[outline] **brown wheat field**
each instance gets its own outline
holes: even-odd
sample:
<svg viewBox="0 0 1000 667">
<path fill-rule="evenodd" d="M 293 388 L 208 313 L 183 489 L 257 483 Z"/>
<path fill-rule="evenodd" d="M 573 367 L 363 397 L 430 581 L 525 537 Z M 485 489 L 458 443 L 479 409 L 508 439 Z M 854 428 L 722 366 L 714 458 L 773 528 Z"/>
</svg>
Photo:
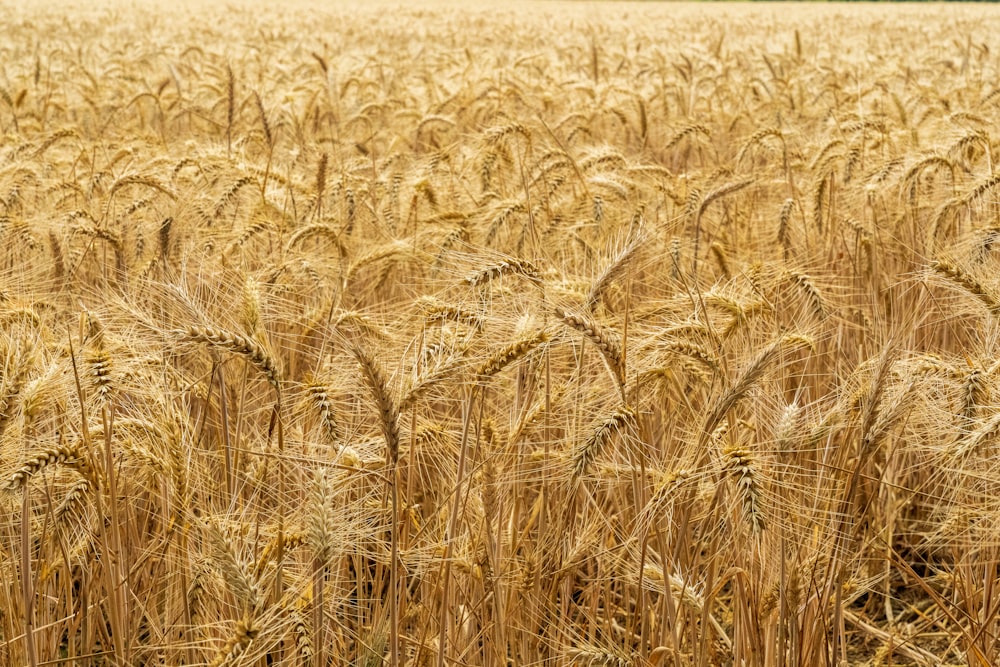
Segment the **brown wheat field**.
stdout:
<svg viewBox="0 0 1000 667">
<path fill-rule="evenodd" d="M 983 6 L 849 6 L 532 3 L 493 9 L 441 4 L 281 5 L 128 2 L 101 5 L 0 3 L 0 578 L 0 666 L 577 667 L 1000 665 L 1000 177 L 995 168 L 1000 101 L 1000 10 Z"/>
</svg>

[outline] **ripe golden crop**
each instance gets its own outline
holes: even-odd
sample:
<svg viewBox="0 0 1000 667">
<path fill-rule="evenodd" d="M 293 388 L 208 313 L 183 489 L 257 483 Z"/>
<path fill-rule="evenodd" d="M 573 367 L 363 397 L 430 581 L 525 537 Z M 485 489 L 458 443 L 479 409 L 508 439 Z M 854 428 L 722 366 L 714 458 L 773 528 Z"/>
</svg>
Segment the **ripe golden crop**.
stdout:
<svg viewBox="0 0 1000 667">
<path fill-rule="evenodd" d="M 0 593 L 0 664 L 373 666 L 641 665 L 1000 664 L 995 618 L 1000 567 L 997 515 L 1000 370 L 1000 208 L 992 135 L 1000 120 L 999 17 L 990 6 L 873 7 L 638 3 L 528 3 L 501 10 L 441 4 L 255 7 L 251 2 L 215 9 L 186 3 L 0 7 Z"/>
</svg>

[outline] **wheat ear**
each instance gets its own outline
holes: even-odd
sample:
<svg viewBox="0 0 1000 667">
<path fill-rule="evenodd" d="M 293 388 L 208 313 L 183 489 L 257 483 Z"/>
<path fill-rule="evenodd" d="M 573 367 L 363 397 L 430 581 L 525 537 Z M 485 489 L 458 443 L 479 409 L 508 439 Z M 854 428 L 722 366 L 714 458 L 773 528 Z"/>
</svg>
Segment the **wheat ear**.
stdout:
<svg viewBox="0 0 1000 667">
<path fill-rule="evenodd" d="M 522 338 L 496 352 L 477 369 L 476 376 L 485 379 L 498 373 L 511 364 L 524 357 L 537 347 L 550 339 L 546 331 L 541 330 Z"/>
<path fill-rule="evenodd" d="M 75 447 L 64 445 L 41 450 L 23 462 L 20 468 L 9 477 L 2 488 L 11 491 L 16 491 L 23 487 L 33 476 L 50 466 L 62 464 L 75 468 L 86 477 L 86 464 Z"/>
<path fill-rule="evenodd" d="M 503 276 L 512 275 L 520 276 L 536 284 L 541 285 L 541 274 L 537 267 L 529 261 L 521 259 L 511 259 L 487 267 L 468 276 L 464 281 L 471 286 L 479 287 L 487 284 L 493 280 Z"/>
<path fill-rule="evenodd" d="M 240 657 L 259 633 L 260 629 L 250 617 L 244 617 L 237 622 L 234 634 L 230 637 L 214 659 L 209 663 L 209 667 L 223 667 L 232 663 Z"/>
<path fill-rule="evenodd" d="M 754 536 L 760 535 L 764 530 L 766 525 L 761 505 L 762 491 L 759 476 L 753 455 L 746 447 L 734 446 L 724 450 L 723 454 L 725 470 L 736 483 L 738 498 L 742 506 L 742 514 L 744 519 L 751 527 Z"/>
<path fill-rule="evenodd" d="M 994 314 L 1000 314 L 1000 303 L 992 292 L 988 290 L 977 280 L 960 267 L 946 260 L 938 260 L 931 263 L 931 267 L 934 271 L 978 299 L 982 303 Z"/>
<path fill-rule="evenodd" d="M 280 368 L 275 360 L 259 343 L 245 336 L 213 327 L 207 327 L 189 326 L 187 329 L 175 332 L 175 337 L 183 341 L 197 342 L 238 354 L 242 356 L 262 373 L 266 380 L 280 393 L 281 373 Z"/>
<path fill-rule="evenodd" d="M 386 463 L 392 467 L 396 465 L 399 455 L 400 432 L 399 425 L 399 410 L 396 402 L 390 391 L 381 366 L 364 350 L 355 346 L 351 351 L 361 367 L 363 378 L 376 403 L 378 409 L 381 429 L 386 443 Z"/>
<path fill-rule="evenodd" d="M 602 355 L 612 376 L 618 384 L 620 389 L 624 384 L 626 375 L 625 368 L 625 360 L 621 343 L 615 335 L 602 327 L 596 322 L 582 315 L 569 313 L 560 309 L 556 309 L 555 314 L 566 326 L 581 333 L 596 346 Z"/>
<path fill-rule="evenodd" d="M 573 479 L 577 480 L 583 477 L 591 465 L 610 440 L 613 435 L 624 431 L 635 424 L 635 412 L 627 406 L 622 406 L 595 426 L 586 440 L 578 446 L 573 455 L 572 461 L 573 467 Z"/>
<path fill-rule="evenodd" d="M 735 404 L 739 402 L 756 382 L 766 373 L 772 362 L 784 347 L 813 347 L 814 343 L 811 338 L 796 334 L 789 334 L 782 337 L 763 350 L 751 363 L 713 406 L 709 412 L 706 420 L 702 438 L 712 433 L 723 418 Z"/>
</svg>

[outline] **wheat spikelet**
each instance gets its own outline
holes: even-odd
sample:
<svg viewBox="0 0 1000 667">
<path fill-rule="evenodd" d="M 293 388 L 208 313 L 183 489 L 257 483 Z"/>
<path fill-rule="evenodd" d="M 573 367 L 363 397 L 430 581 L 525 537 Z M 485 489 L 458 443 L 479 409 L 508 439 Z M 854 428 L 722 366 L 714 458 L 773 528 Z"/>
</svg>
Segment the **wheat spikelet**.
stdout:
<svg viewBox="0 0 1000 667">
<path fill-rule="evenodd" d="M 227 154 L 231 153 L 232 147 L 232 133 L 236 109 L 235 92 L 235 76 L 230 63 L 226 62 L 226 128 Z"/>
<path fill-rule="evenodd" d="M 700 135 L 706 138 L 711 138 L 711 131 L 703 125 L 699 124 L 692 124 L 684 127 L 674 133 L 664 146 L 664 150 L 669 150 L 673 148 L 686 138 Z"/>
<path fill-rule="evenodd" d="M 992 226 L 981 231 L 981 236 L 977 241 L 970 255 L 970 262 L 974 265 L 982 265 L 989 257 L 997 241 L 1000 240 L 1000 227 L 996 226 Z"/>
<path fill-rule="evenodd" d="M 270 224 L 265 221 L 257 221 L 247 226 L 232 242 L 227 245 L 222 254 L 224 258 L 228 257 L 241 248 L 251 239 L 258 234 L 270 228 Z"/>
<path fill-rule="evenodd" d="M 964 378 L 963 373 L 936 355 L 930 354 L 923 354 L 917 356 L 912 359 L 913 365 L 913 372 L 915 376 L 940 375 L 952 378 Z"/>
<path fill-rule="evenodd" d="M 311 484 L 309 497 L 310 509 L 308 514 L 309 518 L 309 524 L 307 532 L 309 546 L 313 553 L 313 561 L 320 567 L 326 567 L 333 554 L 335 539 L 335 528 L 334 519 L 336 511 L 335 500 L 329 480 L 324 470 L 318 470 L 315 474 Z"/>
<path fill-rule="evenodd" d="M 956 459 L 962 459 L 970 455 L 981 451 L 984 445 L 996 439 L 1000 434 L 1000 414 L 995 414 L 978 428 L 972 431 L 965 437 L 956 442 L 950 451 L 951 456 Z"/>
<path fill-rule="evenodd" d="M 966 194 L 962 201 L 964 205 L 968 206 L 980 201 L 983 199 L 985 194 L 1000 184 L 1000 174 L 984 180 Z"/>
<path fill-rule="evenodd" d="M 549 400 L 541 399 L 525 413 L 514 429 L 510 432 L 509 442 L 514 443 L 518 442 L 525 433 L 542 419 L 546 412 L 547 408 L 547 403 L 554 405 L 558 403 L 565 394 L 568 388 L 566 385 L 558 385 L 551 389 Z"/>
<path fill-rule="evenodd" d="M 754 301 L 750 302 L 742 301 L 720 294 L 710 293 L 703 296 L 704 304 L 718 307 L 731 316 L 731 320 L 722 332 L 722 337 L 727 338 L 731 337 L 747 324 L 751 317 L 769 310 L 767 304 L 762 301 Z"/>
<path fill-rule="evenodd" d="M 264 107 L 263 101 L 259 92 L 255 90 L 253 94 L 255 104 L 257 108 L 261 123 L 261 127 L 267 144 L 272 150 L 275 144 L 275 139 L 270 122 Z"/>
<path fill-rule="evenodd" d="M 209 573 L 205 566 L 200 566 L 195 569 L 194 574 L 186 591 L 184 592 L 186 604 L 190 611 L 191 619 L 193 626 L 197 628 L 201 626 L 204 618 L 205 605 L 206 599 L 206 580 Z"/>
<path fill-rule="evenodd" d="M 109 189 L 106 198 L 109 204 L 115 193 L 124 187 L 137 185 L 149 188 L 159 192 L 165 195 L 171 199 L 176 199 L 177 195 L 169 188 L 156 179 L 150 176 L 136 175 L 127 175 L 116 180 Z"/>
<path fill-rule="evenodd" d="M 261 319 L 261 299 L 259 286 L 256 280 L 251 276 L 247 276 L 243 284 L 242 297 L 242 323 L 247 333 L 252 337 L 258 337 L 261 333 L 262 322 Z"/>
<path fill-rule="evenodd" d="M 307 666 L 312 664 L 314 652 L 313 642 L 306 614 L 308 605 L 305 603 L 297 603 L 295 608 L 292 613 L 292 627 L 295 646 L 299 658 L 303 665 Z"/>
<path fill-rule="evenodd" d="M 97 395 L 101 401 L 107 401 L 112 387 L 111 381 L 112 365 L 110 356 L 99 343 L 95 350 L 87 356 L 86 362 L 89 368 L 89 376 L 93 387 Z"/>
<path fill-rule="evenodd" d="M 961 414 L 966 423 L 971 423 L 976 417 L 979 406 L 985 404 L 986 394 L 986 380 L 985 375 L 982 370 L 973 368 L 966 376 L 962 384 L 962 407 Z"/>
<path fill-rule="evenodd" d="M 955 165 L 947 158 L 937 155 L 931 155 L 914 163 L 903 175 L 901 182 L 908 192 L 911 201 L 915 200 L 917 193 L 918 180 L 922 172 L 928 169 L 946 169 L 954 183 L 955 173 Z"/>
<path fill-rule="evenodd" d="M 604 218 L 604 199 L 598 195 L 593 196 L 593 207 L 592 216 L 595 223 L 600 224 Z"/>
<path fill-rule="evenodd" d="M 530 141 L 531 133 L 523 124 L 515 122 L 505 125 L 492 127 L 485 130 L 484 136 L 488 144 L 495 145 L 514 135 L 519 135 Z"/>
<path fill-rule="evenodd" d="M 321 204 L 327 185 L 327 174 L 328 170 L 329 154 L 324 152 L 320 156 L 317 166 L 315 184 L 317 208 L 317 216 L 321 211 Z"/>
<path fill-rule="evenodd" d="M 782 411 L 774 430 L 775 448 L 778 452 L 784 452 L 788 450 L 793 441 L 797 436 L 796 432 L 802 410 L 801 406 L 794 402 L 787 405 Z"/>
<path fill-rule="evenodd" d="M 789 224 L 793 212 L 797 205 L 795 198 L 787 198 L 783 203 L 779 213 L 779 223 L 777 233 L 777 240 L 783 247 L 786 257 L 790 249 Z"/>
<path fill-rule="evenodd" d="M 93 239 L 103 241 L 110 245 L 115 255 L 116 269 L 123 274 L 125 265 L 124 250 L 121 237 L 110 230 L 96 227 L 97 226 L 77 226 L 75 225 L 71 227 L 74 233 L 78 233 L 85 234 Z"/>
<path fill-rule="evenodd" d="M 464 356 L 465 349 L 454 350 L 450 345 L 442 344 L 439 349 L 425 348 L 422 360 L 427 363 L 440 352 L 455 353 L 452 358 L 439 362 L 435 361 L 433 367 L 424 370 L 421 374 L 412 380 L 408 388 L 402 395 L 398 405 L 401 410 L 409 410 L 414 406 L 415 402 L 426 395 L 432 389 L 455 375 L 465 367 L 466 363 Z"/>
<path fill-rule="evenodd" d="M 610 169 L 617 168 L 625 168 L 628 164 L 628 160 L 621 152 L 614 150 L 604 149 L 578 161 L 578 164 L 581 171 L 586 172 L 594 171 L 600 168 Z"/>
<path fill-rule="evenodd" d="M 913 406 L 909 400 L 916 384 L 911 380 L 890 395 L 891 401 L 883 401 L 877 408 L 877 414 L 874 419 L 869 421 L 870 426 L 865 430 L 862 436 L 862 445 L 866 450 L 878 444 L 895 425 L 901 421 Z"/>
<path fill-rule="evenodd" d="M 41 382 L 41 378 L 29 382 L 25 381 L 33 365 L 32 355 L 28 353 L 18 344 L 7 350 L 9 361 L 0 371 L 3 376 L 0 385 L 0 436 L 4 433 L 13 416 L 17 399 L 21 396 L 21 409 L 27 423 L 34 417 Z"/>
<path fill-rule="evenodd" d="M 611 284 L 625 273 L 638 253 L 639 249 L 644 245 L 647 240 L 646 236 L 640 232 L 621 249 L 610 263 L 593 282 L 586 299 L 586 307 L 591 310 L 595 307 Z"/>
<path fill-rule="evenodd" d="M 350 188 L 346 188 L 344 191 L 344 198 L 347 211 L 347 224 L 345 231 L 348 235 L 352 233 L 356 218 L 356 203 L 354 190 Z"/>
<path fill-rule="evenodd" d="M 966 133 L 953 143 L 948 152 L 955 157 L 956 161 L 963 163 L 968 167 L 968 164 L 975 159 L 977 145 L 985 154 L 989 158 L 991 154 L 991 140 L 987 132 L 981 129 L 976 129 Z"/>
<path fill-rule="evenodd" d="M 829 185 L 829 174 L 824 174 L 817 179 L 814 186 L 812 195 L 813 199 L 813 218 L 817 233 L 823 236 L 824 230 L 824 199 L 827 199 L 827 192 Z"/>
<path fill-rule="evenodd" d="M 285 246 L 286 252 L 290 252 L 300 246 L 304 245 L 308 240 L 319 237 L 329 240 L 338 250 L 341 257 L 347 255 L 347 249 L 340 240 L 341 232 L 329 224 L 323 223 L 313 223 L 302 227 L 294 232 L 288 239 Z"/>
<path fill-rule="evenodd" d="M 432 297 L 423 297 L 417 302 L 423 312 L 426 324 L 439 323 L 449 321 L 464 324 L 477 330 L 483 327 L 483 318 L 475 312 L 453 305 L 442 302 Z"/>
<path fill-rule="evenodd" d="M 349 282 L 361 269 L 385 259 L 400 257 L 421 257 L 422 253 L 415 253 L 411 243 L 404 241 L 395 241 L 383 246 L 377 247 L 360 257 L 351 264 L 346 273 L 345 278 L 345 283 Z"/>
<path fill-rule="evenodd" d="M 171 502 L 174 508 L 173 520 L 178 523 L 183 519 L 188 507 L 190 496 L 188 462 L 182 443 L 182 436 L 175 424 L 170 424 L 174 428 L 169 428 L 163 433 L 162 442 L 166 449 L 167 461 L 167 469 L 170 479 L 172 494 Z"/>
<path fill-rule="evenodd" d="M 700 218 L 712 203 L 722 198 L 739 191 L 755 183 L 754 179 L 746 179 L 744 180 L 728 183 L 713 190 L 700 199 L 695 214 L 696 219 Z"/>
<path fill-rule="evenodd" d="M 46 152 L 59 141 L 69 138 L 78 138 L 79 134 L 75 129 L 69 128 L 64 128 L 54 132 L 39 145 L 31 154 L 31 158 L 38 158 Z"/>
<path fill-rule="evenodd" d="M 693 208 L 692 219 L 693 217 L 694 235 L 693 262 L 697 263 L 699 252 L 699 245 L 701 234 L 701 220 L 705 212 L 712 203 L 731 194 L 739 191 L 755 183 L 754 179 L 747 179 L 745 180 L 729 183 L 719 187 L 697 200 L 697 205 L 689 208 Z M 691 195 L 695 195 L 694 190 Z"/>
<path fill-rule="evenodd" d="M 38 247 L 38 243 L 27 222 L 20 219 L 14 219 L 4 216 L 0 218 L 0 229 L 6 227 L 6 231 L 10 236 L 12 241 L 21 243 L 26 250 L 34 250 Z"/>
<path fill-rule="evenodd" d="M 701 612 L 704 607 L 704 595 L 698 588 L 687 582 L 683 576 L 677 573 L 665 573 L 662 567 L 655 563 L 646 563 L 643 569 L 643 579 L 651 589 L 664 592 L 668 589 L 673 596 L 682 604 L 697 612 Z"/>
<path fill-rule="evenodd" d="M 160 256 L 166 259 L 170 257 L 173 223 L 173 217 L 168 217 L 161 221 L 158 230 L 158 234 L 159 252 Z"/>
<path fill-rule="evenodd" d="M 769 137 L 775 137 L 783 140 L 783 135 L 780 129 L 774 128 L 764 128 L 753 133 L 747 141 L 742 146 L 737 154 L 736 161 L 738 166 L 752 147 Z"/>
<path fill-rule="evenodd" d="M 334 323 L 334 328 L 341 332 L 349 327 L 371 338 L 389 338 L 388 334 L 376 323 L 364 314 L 356 311 L 344 311 L 338 313 Z"/>
<path fill-rule="evenodd" d="M 259 578 L 267 571 L 277 557 L 279 544 L 279 539 L 276 535 L 268 541 L 261 551 L 252 571 L 254 577 Z M 287 553 L 307 543 L 310 538 L 309 531 L 289 530 L 281 534 L 280 545 L 283 553 Z"/>
<path fill-rule="evenodd" d="M 42 324 L 39 314 L 34 308 L 12 308 L 0 313 L 0 324 L 8 326 L 19 324 L 26 324 L 37 328 L 41 328 Z"/>
<path fill-rule="evenodd" d="M 715 259 L 721 274 L 727 281 L 731 278 L 731 273 L 729 267 L 729 261 L 725 247 L 720 242 L 713 242 L 710 246 L 710 251 Z"/>
<path fill-rule="evenodd" d="M 61 281 L 66 274 L 66 270 L 62 245 L 59 237 L 54 230 L 50 230 L 48 237 L 53 266 L 53 276 L 57 281 Z"/>
<path fill-rule="evenodd" d="M 649 531 L 656 523 L 661 521 L 665 516 L 678 491 L 691 480 L 691 471 L 684 469 L 666 472 L 656 487 L 648 501 L 641 511 L 637 525 L 637 530 Z"/>
<path fill-rule="evenodd" d="M 512 218 L 515 213 L 525 213 L 527 210 L 522 202 L 518 201 L 502 203 L 497 210 L 492 216 L 492 221 L 486 232 L 484 240 L 485 244 L 490 245 L 494 243 L 497 234 Z"/>
</svg>

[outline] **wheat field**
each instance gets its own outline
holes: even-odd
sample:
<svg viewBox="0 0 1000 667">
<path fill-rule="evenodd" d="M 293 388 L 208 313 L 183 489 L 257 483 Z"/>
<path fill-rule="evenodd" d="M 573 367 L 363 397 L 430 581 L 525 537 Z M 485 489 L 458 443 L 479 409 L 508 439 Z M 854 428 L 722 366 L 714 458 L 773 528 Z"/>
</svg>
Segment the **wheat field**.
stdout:
<svg viewBox="0 0 1000 667">
<path fill-rule="evenodd" d="M 0 586 L 0 666 L 155 666 L 625 667 L 1000 664 L 1000 247 L 1000 185 L 993 154 L 1000 111 L 1000 12 L 985 6 L 908 6 L 530 3 L 499 10 L 448 4 L 281 5 L 125 2 L 94 7 L 49 1 L 0 4 Z"/>
</svg>

